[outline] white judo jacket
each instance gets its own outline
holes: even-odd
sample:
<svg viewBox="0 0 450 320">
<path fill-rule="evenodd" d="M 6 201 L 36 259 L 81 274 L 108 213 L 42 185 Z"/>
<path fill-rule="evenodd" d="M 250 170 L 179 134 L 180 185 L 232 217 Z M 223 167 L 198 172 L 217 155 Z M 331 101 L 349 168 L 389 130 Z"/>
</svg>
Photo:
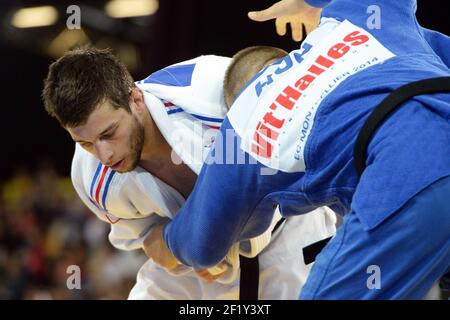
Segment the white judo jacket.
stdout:
<svg viewBox="0 0 450 320">
<path fill-rule="evenodd" d="M 173 161 L 183 161 L 198 175 L 227 111 L 223 96 L 223 81 L 226 69 L 232 59 L 218 56 L 209 55 L 200 57 L 170 66 L 152 74 L 147 78 L 135 83 L 144 93 L 145 102 L 152 117 L 162 134 L 179 158 L 175 157 Z M 107 167 L 80 146 L 76 144 L 71 173 L 73 184 L 80 198 L 99 219 L 111 225 L 109 240 L 114 247 L 123 250 L 135 250 L 143 247 L 143 241 L 155 226 L 173 217 L 186 200 L 179 192 L 150 173 L 139 167 L 129 173 L 118 173 Z M 218 281 L 228 283 L 234 281 L 238 275 L 239 265 L 238 253 L 250 257 L 256 256 L 270 241 L 272 229 L 280 218 L 279 214 L 274 217 L 272 225 L 264 234 L 240 246 L 236 244 L 230 251 L 226 259 L 228 270 Z M 181 274 L 191 268 L 180 266 L 173 273 Z M 209 272 L 214 273 L 220 271 L 212 268 Z"/>
</svg>

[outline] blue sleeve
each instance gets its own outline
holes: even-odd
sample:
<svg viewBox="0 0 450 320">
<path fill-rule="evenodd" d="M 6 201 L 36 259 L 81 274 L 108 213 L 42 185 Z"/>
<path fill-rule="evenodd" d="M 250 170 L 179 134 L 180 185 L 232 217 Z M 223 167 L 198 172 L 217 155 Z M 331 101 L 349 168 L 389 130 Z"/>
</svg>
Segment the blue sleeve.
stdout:
<svg viewBox="0 0 450 320">
<path fill-rule="evenodd" d="M 404 0 L 400 1 L 384 0 L 333 0 L 322 10 L 322 17 L 333 18 L 342 21 L 347 20 L 371 33 L 380 43 L 396 55 L 417 54 L 434 54 L 434 53 L 424 39 L 421 33 L 420 27 L 415 16 L 417 5 L 417 0 Z"/>
<path fill-rule="evenodd" d="M 371 32 L 391 32 L 391 30 L 397 30 L 397 28 L 414 27 L 415 23 L 415 14 L 417 6 L 416 0 L 404 0 L 400 1 L 384 0 L 334 0 L 329 2 L 327 6 L 323 10 L 322 17 L 336 18 L 341 21 L 348 20 L 354 24 Z M 374 14 L 379 16 L 381 24 L 380 28 L 373 27 L 368 23 Z M 312 1 L 308 0 L 308 4 Z"/>
<path fill-rule="evenodd" d="M 201 171 L 193 191 L 185 204 L 175 217 L 164 229 L 164 239 L 170 250 L 183 264 L 192 266 L 197 269 L 203 269 L 215 265 L 222 260 L 235 242 L 261 234 L 268 228 L 273 217 L 275 204 L 268 201 L 262 201 L 269 193 L 278 188 L 275 177 L 262 175 L 260 170 L 264 167 L 239 148 L 240 143 L 239 138 L 235 135 L 236 143 L 232 143 L 232 149 L 226 147 L 230 144 L 229 134 L 232 129 L 226 117 L 221 129 L 221 136 L 227 137 L 227 143 L 220 143 L 221 139 L 217 138 L 208 158 Z M 230 159 L 230 154 L 234 154 L 234 159 Z M 211 163 L 214 157 L 216 163 Z M 227 134 L 225 129 L 229 129 Z"/>
<path fill-rule="evenodd" d="M 450 67 L 450 37 L 436 31 L 431 30 L 421 27 L 421 32 L 424 38 L 435 53 L 442 61 L 449 69 Z"/>
<path fill-rule="evenodd" d="M 322 8 L 331 2 L 333 0 L 305 0 L 305 3 L 309 4 L 311 6 L 318 8 Z"/>
<path fill-rule="evenodd" d="M 389 0 L 321 0 L 305 0 L 305 2 L 314 7 L 325 7 L 322 13 L 322 17 L 334 18 L 341 21 L 347 20 L 360 27 L 365 29 L 371 33 L 384 45 L 396 54 L 418 52 L 431 54 L 428 44 L 432 47 L 436 54 L 440 56 L 444 63 L 448 66 L 445 49 L 448 48 L 448 38 L 442 35 L 420 27 L 416 19 L 415 15 L 417 8 L 417 0 L 411 0 L 395 1 Z M 378 19 L 379 25 L 377 26 L 373 25 L 374 19 Z"/>
</svg>

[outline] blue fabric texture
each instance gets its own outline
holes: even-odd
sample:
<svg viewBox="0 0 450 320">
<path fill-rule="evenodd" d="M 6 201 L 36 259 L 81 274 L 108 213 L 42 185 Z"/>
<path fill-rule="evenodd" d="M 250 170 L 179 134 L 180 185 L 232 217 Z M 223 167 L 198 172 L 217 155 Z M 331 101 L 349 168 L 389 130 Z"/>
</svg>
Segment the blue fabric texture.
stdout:
<svg viewBox="0 0 450 320">
<path fill-rule="evenodd" d="M 418 80 L 450 75 L 446 62 L 450 61 L 450 43 L 446 37 L 420 27 L 415 19 L 416 1 L 401 1 L 381 0 L 376 2 L 382 13 L 382 29 L 368 30 L 381 44 L 394 53 L 395 57 L 350 76 L 325 98 L 319 106 L 305 150 L 306 172 L 289 174 L 281 172 L 271 175 L 261 175 L 265 167 L 239 148 L 239 136 L 234 137 L 237 142 L 232 148 L 215 143 L 210 156 L 223 161 L 216 163 L 208 162 L 203 167 L 191 196 L 172 222 L 164 229 L 164 238 L 170 249 L 181 262 L 201 269 L 211 266 L 221 261 L 233 243 L 262 233 L 270 222 L 275 207 L 278 203 L 284 216 L 303 214 L 319 206 L 327 205 L 343 216 L 348 214 L 346 230 L 361 248 L 338 252 L 341 258 L 356 262 L 365 245 L 372 248 L 380 266 L 392 255 L 398 255 L 398 260 L 407 259 L 415 253 L 430 260 L 413 260 L 411 268 L 421 277 L 433 263 L 440 264 L 427 277 L 406 279 L 406 274 L 401 275 L 403 280 L 394 285 L 394 280 L 385 282 L 387 290 L 398 290 L 398 296 L 392 291 L 385 292 L 377 297 L 416 297 L 406 292 L 413 288 L 420 295 L 433 277 L 439 279 L 438 270 L 446 271 L 450 265 L 447 259 L 437 262 L 436 257 L 439 253 L 448 258 L 448 233 L 431 231 L 435 218 L 425 206 L 410 206 L 412 199 L 437 181 L 450 175 L 450 94 L 444 93 L 418 96 L 411 99 L 392 114 L 375 133 L 368 147 L 367 167 L 359 181 L 353 164 L 353 148 L 356 137 L 362 125 L 374 108 L 391 92 L 402 85 Z M 324 8 L 322 15 L 342 21 L 346 19 L 366 30 L 367 7 L 373 4 L 370 0 L 335 0 Z M 246 164 L 222 164 L 232 150 L 234 158 L 246 159 Z M 369 233 L 377 233 L 376 239 L 386 238 L 386 244 L 378 247 L 376 242 L 370 244 Z M 234 130 L 226 118 L 220 130 L 223 136 Z M 432 210 L 446 212 L 448 221 L 448 205 L 438 201 Z M 409 241 L 409 250 L 395 250 L 394 243 Z M 430 235 L 421 240 L 414 235 L 421 227 Z M 339 244 L 338 236 L 330 242 L 328 250 L 336 249 Z M 395 275 L 408 271 L 404 261 Z M 357 291 L 359 297 L 368 297 L 362 291 Z M 437 244 L 427 246 L 425 239 Z M 420 246 L 415 245 L 415 241 L 424 243 Z M 438 242 L 446 247 L 438 248 Z M 383 251 L 392 250 L 391 255 Z"/>
<path fill-rule="evenodd" d="M 344 219 L 344 223 L 328 246 L 319 254 L 301 294 L 301 299 L 422 299 L 436 280 L 445 272 L 450 263 L 450 206 L 448 206 L 448 196 L 450 192 L 450 177 L 446 177 L 434 183 L 408 201 L 406 205 L 379 227 L 369 231 L 364 231 L 364 226 L 353 210 Z"/>
</svg>

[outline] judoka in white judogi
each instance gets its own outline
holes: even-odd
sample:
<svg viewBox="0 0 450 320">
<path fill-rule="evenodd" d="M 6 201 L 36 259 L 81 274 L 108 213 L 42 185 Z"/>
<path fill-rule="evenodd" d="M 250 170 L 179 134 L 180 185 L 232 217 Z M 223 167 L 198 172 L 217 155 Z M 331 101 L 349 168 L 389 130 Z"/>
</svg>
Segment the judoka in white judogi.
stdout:
<svg viewBox="0 0 450 320">
<path fill-rule="evenodd" d="M 296 299 L 310 270 L 311 265 L 305 265 L 302 254 L 303 247 L 335 234 L 335 216 L 328 208 L 318 208 L 315 213 L 287 219 L 272 235 L 272 230 L 281 217 L 276 214 L 270 228 L 259 237 L 234 245 L 226 257 L 227 266 L 226 273 L 214 283 L 206 283 L 190 267 L 182 266 L 169 272 L 149 260 L 139 270 L 136 283 L 128 299 L 239 299 L 239 254 L 251 257 L 259 255 L 260 270 L 259 299 Z M 174 151 L 173 161 L 182 161 L 198 174 L 227 110 L 223 97 L 222 83 L 230 58 L 215 56 L 203 56 L 161 69 L 136 84 L 143 92 L 148 110 L 162 134 Z M 138 167 L 131 172 L 120 174 L 103 165 L 99 160 L 77 145 L 72 165 L 72 178 L 75 189 L 84 203 L 102 220 L 112 225 L 108 238 L 114 247 L 123 250 L 142 249 L 144 240 L 154 226 L 172 218 L 186 200 L 178 191 L 143 169 Z M 211 268 L 210 273 L 221 271 Z"/>
</svg>

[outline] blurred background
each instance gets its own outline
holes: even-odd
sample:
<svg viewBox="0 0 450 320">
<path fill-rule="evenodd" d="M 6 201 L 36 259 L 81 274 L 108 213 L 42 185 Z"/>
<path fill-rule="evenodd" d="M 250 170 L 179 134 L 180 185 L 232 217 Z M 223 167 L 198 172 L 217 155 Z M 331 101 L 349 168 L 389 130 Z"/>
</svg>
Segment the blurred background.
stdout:
<svg viewBox="0 0 450 320">
<path fill-rule="evenodd" d="M 128 68 L 137 81 L 162 67 L 203 54 L 212 54 L 230 56 L 240 49 L 252 45 L 267 45 L 278 46 L 289 51 L 298 47 L 288 34 L 282 38 L 276 34 L 273 21 L 258 23 L 248 20 L 246 13 L 251 10 L 263 9 L 272 4 L 274 0 L 177 0 L 21 1 L 4 0 L 0 2 L 0 69 L 3 75 L 0 80 L 3 101 L 0 108 L 0 132 L 2 152 L 0 158 L 0 299 L 125 299 L 135 280 L 136 272 L 145 260 L 142 252 L 120 252 L 107 243 L 108 225 L 97 220 L 78 199 L 72 187 L 69 176 L 74 145 L 68 134 L 45 113 L 40 97 L 42 86 L 49 64 L 70 48 L 77 45 L 89 43 L 101 48 L 111 47 Z M 444 2 L 419 1 L 417 16 L 421 25 L 450 35 L 449 10 L 442 7 Z M 82 290 L 68 290 L 66 283 L 68 276 L 66 270 L 69 265 L 80 265 L 82 278 Z"/>
</svg>

